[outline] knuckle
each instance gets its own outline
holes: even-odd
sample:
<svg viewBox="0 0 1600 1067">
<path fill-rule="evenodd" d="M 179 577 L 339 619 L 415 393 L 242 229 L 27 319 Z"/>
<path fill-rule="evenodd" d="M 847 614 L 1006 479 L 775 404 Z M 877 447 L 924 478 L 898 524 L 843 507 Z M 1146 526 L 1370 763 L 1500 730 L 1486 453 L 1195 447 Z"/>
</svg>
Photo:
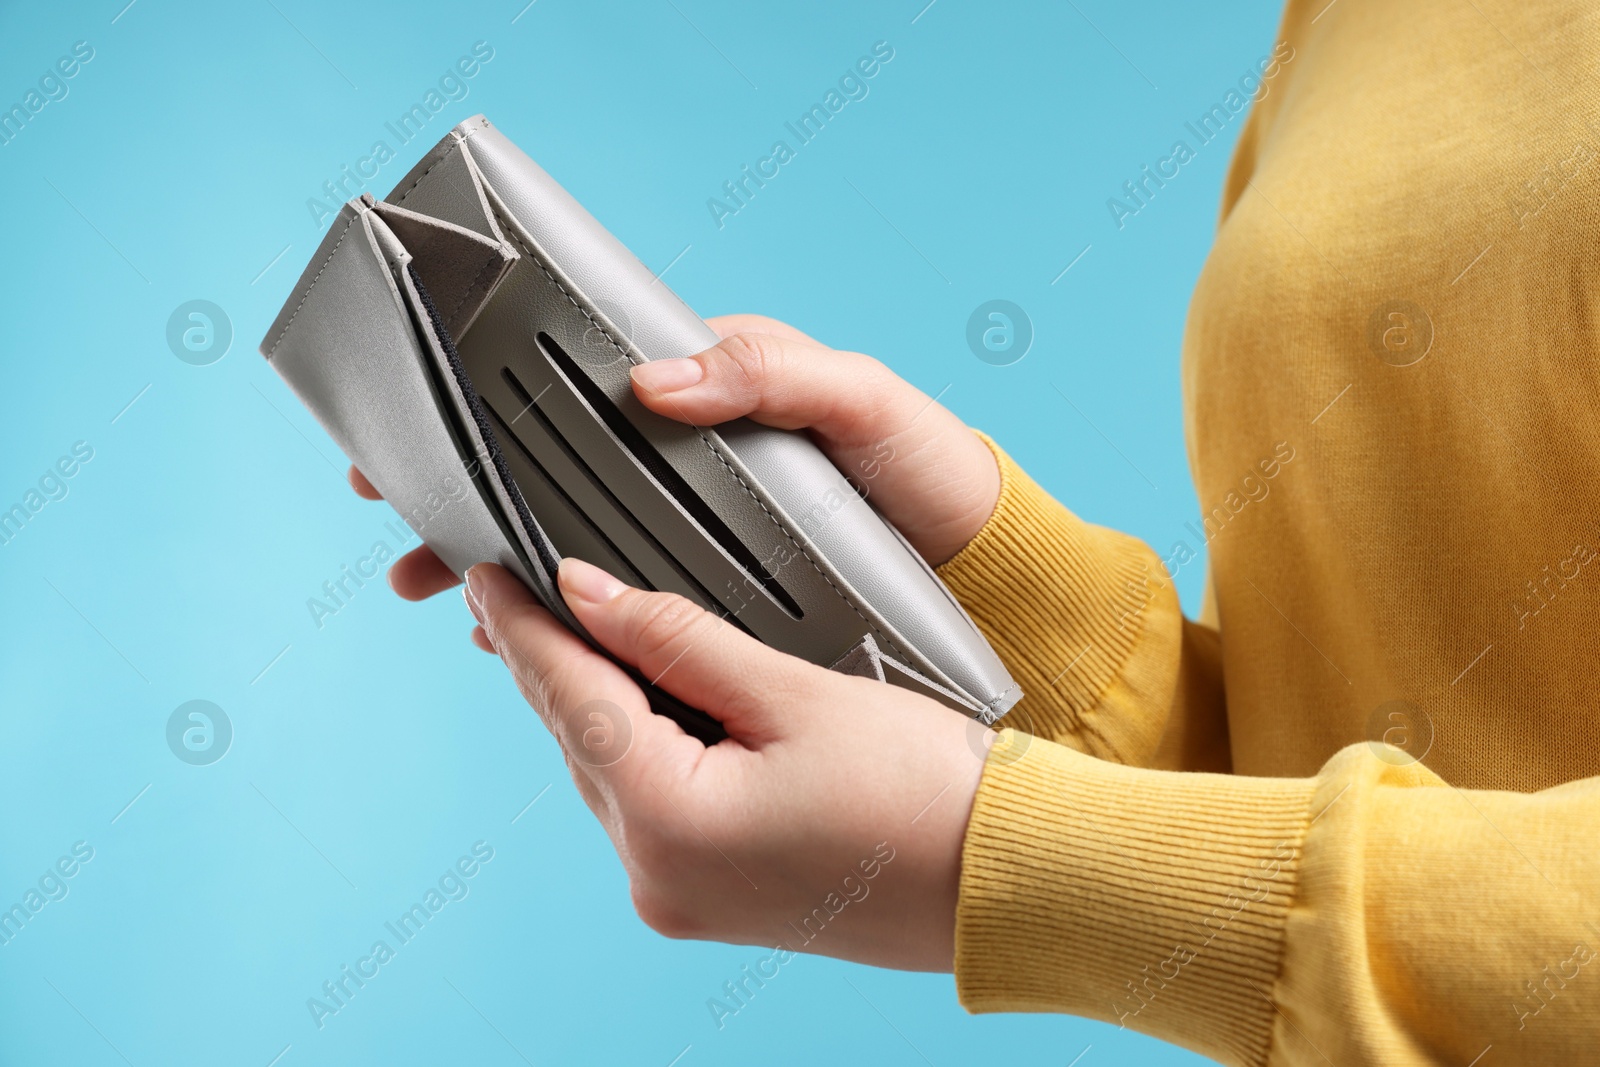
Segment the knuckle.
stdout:
<svg viewBox="0 0 1600 1067">
<path fill-rule="evenodd" d="M 875 357 L 857 353 L 852 356 L 858 364 L 852 371 L 852 375 L 861 385 L 863 395 L 870 395 L 879 403 L 897 396 L 909 396 L 916 393 L 915 387 L 895 373 L 892 368 Z"/>
<path fill-rule="evenodd" d="M 584 682 L 592 676 L 592 669 L 597 655 L 586 648 L 578 647 L 553 656 L 540 673 L 540 691 L 546 703 L 552 705 L 551 711 L 561 704 L 575 705 L 583 701 Z"/>
<path fill-rule="evenodd" d="M 505 663 L 527 702 L 542 716 L 548 716 L 550 703 L 548 680 L 545 674 L 522 649 L 519 644 L 511 640 L 499 629 L 486 627 L 489 638 Z"/>
<path fill-rule="evenodd" d="M 881 385 L 904 382 L 887 364 L 872 355 L 856 352 L 840 353 L 856 365 L 858 373 L 873 380 L 877 384 Z"/>
<path fill-rule="evenodd" d="M 780 372 L 782 358 L 781 348 L 771 337 L 757 333 L 741 332 L 724 339 L 718 346 L 730 368 L 745 387 L 757 391 Z"/>
<path fill-rule="evenodd" d="M 495 632 L 490 635 L 525 699 L 549 726 L 556 694 L 553 690 L 551 672 L 526 652 L 519 642 L 508 639 L 503 633 Z"/>
<path fill-rule="evenodd" d="M 689 601 L 675 594 L 645 594 L 635 609 L 633 620 L 634 647 L 643 657 L 665 653 L 674 643 L 690 634 L 706 617 L 705 612 Z"/>
</svg>

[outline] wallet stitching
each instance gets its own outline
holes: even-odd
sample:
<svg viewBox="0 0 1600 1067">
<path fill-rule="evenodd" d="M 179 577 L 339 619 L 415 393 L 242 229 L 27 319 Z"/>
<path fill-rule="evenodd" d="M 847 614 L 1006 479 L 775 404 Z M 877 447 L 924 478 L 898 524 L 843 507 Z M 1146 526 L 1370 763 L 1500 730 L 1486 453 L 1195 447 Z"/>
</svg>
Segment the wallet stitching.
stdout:
<svg viewBox="0 0 1600 1067">
<path fill-rule="evenodd" d="M 353 216 L 347 223 L 344 231 L 308 285 L 290 318 L 278 335 L 267 355 L 268 360 L 272 358 L 290 330 L 309 296 L 346 237 L 357 216 Z M 448 160 L 466 140 L 459 138 L 453 147 L 418 177 L 396 203 L 402 204 L 424 179 L 438 166 Z M 488 124 L 486 119 L 481 122 L 480 128 L 486 128 Z M 462 304 L 470 293 L 463 295 Z M 455 309 L 459 310 L 460 304 Z"/>
<path fill-rule="evenodd" d="M 483 266 L 444 321 L 449 329 L 455 330 L 456 317 L 471 295 L 480 288 L 480 284 L 490 269 L 502 260 L 498 250 L 485 261 Z"/>
<path fill-rule="evenodd" d="M 466 143 L 466 137 L 460 137 L 450 149 L 423 172 L 400 197 L 395 203 L 399 205 L 404 203 L 405 201 L 428 176 L 436 168 L 451 158 L 460 147 Z M 478 128 L 487 128 L 488 124 L 487 119 L 482 119 Z"/>
<path fill-rule="evenodd" d="M 800 544 L 715 446 L 703 430 L 697 429 L 697 434 L 707 448 L 754 501 L 784 537 L 813 567 L 828 585 L 886 646 L 905 659 L 911 658 L 891 637 L 881 631 L 833 581 L 805 548 Z M 493 210 L 505 231 L 530 259 L 538 265 L 547 278 L 566 298 L 612 345 L 628 362 L 638 365 L 637 361 L 584 306 L 580 304 L 548 267 L 543 256 L 525 243 L 512 225 L 498 210 Z"/>
<path fill-rule="evenodd" d="M 1017 684 L 1013 683 L 985 704 L 991 712 L 1003 702 L 1007 696 L 1020 688 Z"/>
<path fill-rule="evenodd" d="M 352 215 L 345 228 L 317 272 L 312 278 L 290 318 L 278 335 L 267 354 L 269 361 L 275 354 L 277 349 L 289 333 L 306 301 L 345 239 L 358 216 Z"/>
</svg>

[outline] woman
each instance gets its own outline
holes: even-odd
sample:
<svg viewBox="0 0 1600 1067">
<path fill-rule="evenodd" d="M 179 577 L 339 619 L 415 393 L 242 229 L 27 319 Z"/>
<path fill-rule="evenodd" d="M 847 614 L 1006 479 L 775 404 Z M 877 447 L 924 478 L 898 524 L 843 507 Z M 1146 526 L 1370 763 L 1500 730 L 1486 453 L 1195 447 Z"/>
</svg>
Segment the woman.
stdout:
<svg viewBox="0 0 1600 1067">
<path fill-rule="evenodd" d="M 642 918 L 664 934 L 807 950 L 884 966 L 953 971 L 969 1010 L 1069 1012 L 1122 1023 L 1233 1064 L 1582 1062 L 1600 1038 L 1600 898 L 1600 723 L 1593 697 L 1600 612 L 1600 434 L 1592 347 L 1600 331 L 1595 57 L 1600 15 L 1575 5 L 1291 0 L 1275 55 L 1280 61 L 1240 137 L 1215 248 L 1197 286 L 1183 353 L 1190 450 L 1213 572 L 1200 622 L 1185 619 L 1167 575 L 1198 543 L 1159 550 L 1080 520 L 1038 488 L 1001 450 L 867 356 L 833 351 L 780 323 L 740 315 L 715 322 L 724 343 L 696 358 L 636 367 L 637 394 L 658 413 L 704 425 L 739 416 L 810 431 L 845 471 L 874 458 L 871 499 L 941 573 L 1028 693 L 1011 731 L 977 736 L 963 717 L 907 692 L 828 672 L 770 650 L 672 596 L 635 591 L 575 560 L 563 563 L 560 586 L 581 623 L 614 654 L 725 723 L 733 740 L 707 750 L 658 717 L 623 673 L 566 631 L 506 572 L 485 564 L 467 576 L 477 644 L 501 655 L 566 752 L 576 784 L 618 847 Z M 584 743 L 596 699 L 621 709 L 632 748 L 622 760 L 590 759 Z M 439 560 L 421 549 L 392 569 L 395 588 L 415 599 L 454 584 Z M 835 911 L 843 878 L 872 870 L 872 897 Z"/>
</svg>

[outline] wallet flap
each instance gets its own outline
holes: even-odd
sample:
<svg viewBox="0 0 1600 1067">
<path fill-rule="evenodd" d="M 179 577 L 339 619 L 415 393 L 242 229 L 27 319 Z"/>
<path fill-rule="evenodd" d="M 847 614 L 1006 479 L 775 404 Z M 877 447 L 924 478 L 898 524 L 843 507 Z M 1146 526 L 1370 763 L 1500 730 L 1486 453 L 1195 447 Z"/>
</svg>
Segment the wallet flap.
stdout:
<svg viewBox="0 0 1600 1067">
<path fill-rule="evenodd" d="M 375 217 L 367 206 L 354 201 L 343 208 L 260 350 L 275 370 L 338 445 L 415 532 L 434 545 L 444 562 L 457 572 L 483 561 L 498 562 L 532 583 L 524 552 L 505 536 L 497 511 L 474 482 L 482 461 L 463 453 L 443 418 L 434 375 L 384 247 L 393 233 L 374 230 Z"/>
<path fill-rule="evenodd" d="M 403 518 L 458 575 L 479 562 L 497 562 L 519 577 L 551 612 L 593 645 L 554 585 L 559 554 L 528 511 L 455 350 L 443 316 L 427 288 L 420 261 L 368 201 L 346 204 L 260 350 L 339 446 Z M 459 240 L 462 235 L 401 217 L 401 227 L 421 236 L 427 249 L 440 242 L 458 259 L 442 268 L 446 283 L 464 278 L 465 250 L 484 255 L 479 274 L 501 273 L 514 261 L 493 244 Z M 677 721 L 690 734 L 710 745 L 726 735 L 717 721 L 651 685 L 635 670 L 622 665 L 647 694 L 653 708 Z M 470 307 L 484 285 L 462 287 L 458 307 Z"/>
<path fill-rule="evenodd" d="M 499 243 L 505 242 L 484 194 L 484 182 L 469 152 L 462 151 L 472 130 L 489 128 L 487 119 L 480 115 L 457 126 L 431 149 L 384 199 L 386 203 L 403 207 L 417 213 L 449 221 Z"/>
</svg>

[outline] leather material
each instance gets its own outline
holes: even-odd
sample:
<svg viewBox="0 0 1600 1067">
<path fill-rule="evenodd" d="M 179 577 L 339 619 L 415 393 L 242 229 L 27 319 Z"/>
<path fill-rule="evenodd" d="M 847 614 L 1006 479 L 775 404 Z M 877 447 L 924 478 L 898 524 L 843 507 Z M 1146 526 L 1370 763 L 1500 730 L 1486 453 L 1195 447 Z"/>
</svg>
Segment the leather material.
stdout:
<svg viewBox="0 0 1600 1067">
<path fill-rule="evenodd" d="M 717 342 L 711 329 L 537 165 L 479 115 L 451 131 L 379 204 L 368 197 L 345 206 L 261 349 L 344 450 L 402 513 L 431 515 L 421 535 L 457 573 L 484 559 L 509 565 L 560 618 L 578 629 L 553 586 L 554 559 L 571 554 L 604 567 L 634 585 L 678 592 L 772 645 L 824 666 L 870 663 L 869 676 L 924 693 L 989 724 L 1011 707 L 1021 694 L 976 628 L 932 572 L 806 436 L 737 421 L 714 428 L 687 426 L 649 412 L 634 397 L 627 372 L 636 361 L 693 355 Z M 457 479 L 471 475 L 471 498 L 428 508 L 453 464 Z M 657 708 L 684 721 L 682 706 Z"/>
<path fill-rule="evenodd" d="M 524 549 L 505 536 L 495 512 L 473 480 L 475 472 L 465 464 L 440 412 L 440 403 L 390 261 L 370 208 L 358 201 L 346 205 L 332 224 L 327 238 L 261 347 L 264 355 L 337 444 L 451 568 L 459 573 L 478 562 L 497 562 L 532 584 Z"/>
</svg>

